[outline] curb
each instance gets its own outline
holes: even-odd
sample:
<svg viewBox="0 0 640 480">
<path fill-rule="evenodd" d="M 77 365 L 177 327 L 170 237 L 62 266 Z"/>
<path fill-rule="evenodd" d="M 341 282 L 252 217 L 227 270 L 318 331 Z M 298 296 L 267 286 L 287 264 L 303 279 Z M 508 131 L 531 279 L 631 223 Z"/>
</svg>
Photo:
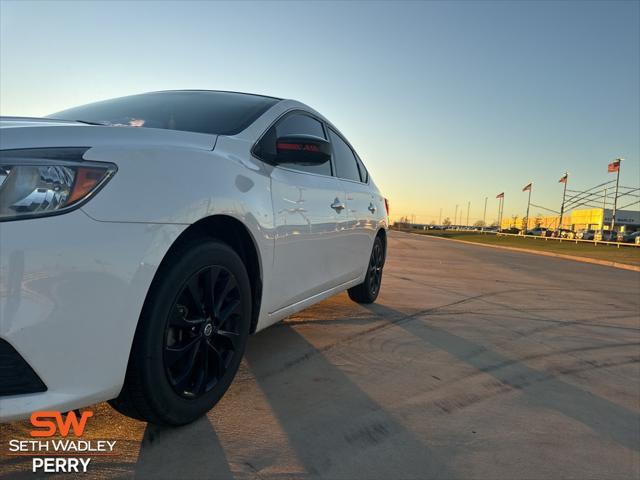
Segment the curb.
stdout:
<svg viewBox="0 0 640 480">
<path fill-rule="evenodd" d="M 640 266 L 631 265 L 617 262 L 594 259 L 586 257 L 575 256 L 550 252 L 532 250 L 523 248 L 504 246 L 486 244 L 462 240 L 436 236 L 437 235 L 425 235 L 415 234 L 412 232 L 404 232 L 397 230 L 391 230 L 407 234 L 461 243 L 484 247 L 513 251 L 551 257 L 566 259 L 580 262 L 594 264 L 632 271 L 640 272 Z"/>
</svg>

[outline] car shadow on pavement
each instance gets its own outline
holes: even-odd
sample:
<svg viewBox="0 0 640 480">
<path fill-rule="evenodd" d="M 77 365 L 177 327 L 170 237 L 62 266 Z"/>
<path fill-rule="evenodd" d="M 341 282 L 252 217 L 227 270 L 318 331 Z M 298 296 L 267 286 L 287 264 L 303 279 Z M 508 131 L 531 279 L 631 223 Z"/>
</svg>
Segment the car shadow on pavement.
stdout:
<svg viewBox="0 0 640 480">
<path fill-rule="evenodd" d="M 402 478 L 453 478 L 452 473 L 444 462 L 394 416 L 387 411 L 364 391 L 291 325 L 283 323 L 258 336 L 246 353 L 247 362 L 300 464 L 310 477 L 383 479 L 396 478 L 401 474 Z M 273 345 L 286 345 L 288 361 L 277 361 L 278 367 L 269 366 L 265 359 L 274 356 Z"/>
<path fill-rule="evenodd" d="M 631 450 L 640 451 L 640 415 L 628 409 L 559 379 L 551 373 L 534 369 L 514 359 L 504 356 L 481 345 L 419 320 L 420 315 L 408 314 L 380 304 L 362 305 L 375 315 L 386 319 L 409 333 L 442 350 L 524 394 L 523 400 L 533 406 L 551 409 L 580 422 L 601 435 L 610 439 Z"/>
<path fill-rule="evenodd" d="M 135 475 L 138 478 L 169 479 L 173 480 L 183 478 L 213 478 L 220 480 L 233 478 L 226 456 L 216 433 L 208 418 L 204 416 L 192 424 L 181 427 L 164 427 L 148 424 L 144 433 L 137 462 L 135 466 Z"/>
</svg>

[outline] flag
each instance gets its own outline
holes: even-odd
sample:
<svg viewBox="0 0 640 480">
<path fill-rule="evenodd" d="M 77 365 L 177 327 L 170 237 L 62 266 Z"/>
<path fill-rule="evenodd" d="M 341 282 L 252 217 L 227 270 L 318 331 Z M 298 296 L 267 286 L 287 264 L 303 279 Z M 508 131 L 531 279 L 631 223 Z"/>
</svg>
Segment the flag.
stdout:
<svg viewBox="0 0 640 480">
<path fill-rule="evenodd" d="M 529 183 L 529 184 L 525 186 L 522 190 L 523 192 L 526 191 L 531 191 L 532 187 L 532 183 Z"/>
<path fill-rule="evenodd" d="M 559 180 L 559 183 L 567 183 L 568 175 L 568 173 L 564 173 L 566 174 Z"/>
<path fill-rule="evenodd" d="M 497 199 L 502 198 L 504 198 L 504 192 L 501 193 L 496 196 Z"/>
<path fill-rule="evenodd" d="M 609 164 L 608 165 L 608 171 L 609 173 L 618 172 L 620 168 L 620 159 L 616 159 L 616 160 Z"/>
</svg>

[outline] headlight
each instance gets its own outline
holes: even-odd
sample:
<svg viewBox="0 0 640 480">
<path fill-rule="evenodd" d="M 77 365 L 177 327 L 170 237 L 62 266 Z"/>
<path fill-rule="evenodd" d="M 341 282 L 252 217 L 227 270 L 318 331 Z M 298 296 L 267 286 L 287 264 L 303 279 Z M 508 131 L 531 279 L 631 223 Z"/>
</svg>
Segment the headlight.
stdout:
<svg viewBox="0 0 640 480">
<path fill-rule="evenodd" d="M 81 160 L 82 156 L 89 148 L 46 148 L 48 149 L 0 150 L 0 221 L 5 221 L 59 214 L 69 211 L 83 204 L 105 184 L 117 170 L 114 164 Z"/>
</svg>

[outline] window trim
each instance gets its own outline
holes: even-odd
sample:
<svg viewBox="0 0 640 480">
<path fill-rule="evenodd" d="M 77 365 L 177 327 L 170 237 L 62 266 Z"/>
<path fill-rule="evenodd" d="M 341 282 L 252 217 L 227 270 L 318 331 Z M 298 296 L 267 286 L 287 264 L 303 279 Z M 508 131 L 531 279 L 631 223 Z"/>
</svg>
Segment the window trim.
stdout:
<svg viewBox="0 0 640 480">
<path fill-rule="evenodd" d="M 360 170 L 360 164 L 363 167 L 366 175 L 366 181 L 361 181 L 361 183 L 369 185 L 370 176 L 368 170 L 364 164 L 364 163 L 359 155 L 353 150 L 358 162 L 358 169 Z M 362 178 L 362 171 L 359 172 Z"/>
</svg>

